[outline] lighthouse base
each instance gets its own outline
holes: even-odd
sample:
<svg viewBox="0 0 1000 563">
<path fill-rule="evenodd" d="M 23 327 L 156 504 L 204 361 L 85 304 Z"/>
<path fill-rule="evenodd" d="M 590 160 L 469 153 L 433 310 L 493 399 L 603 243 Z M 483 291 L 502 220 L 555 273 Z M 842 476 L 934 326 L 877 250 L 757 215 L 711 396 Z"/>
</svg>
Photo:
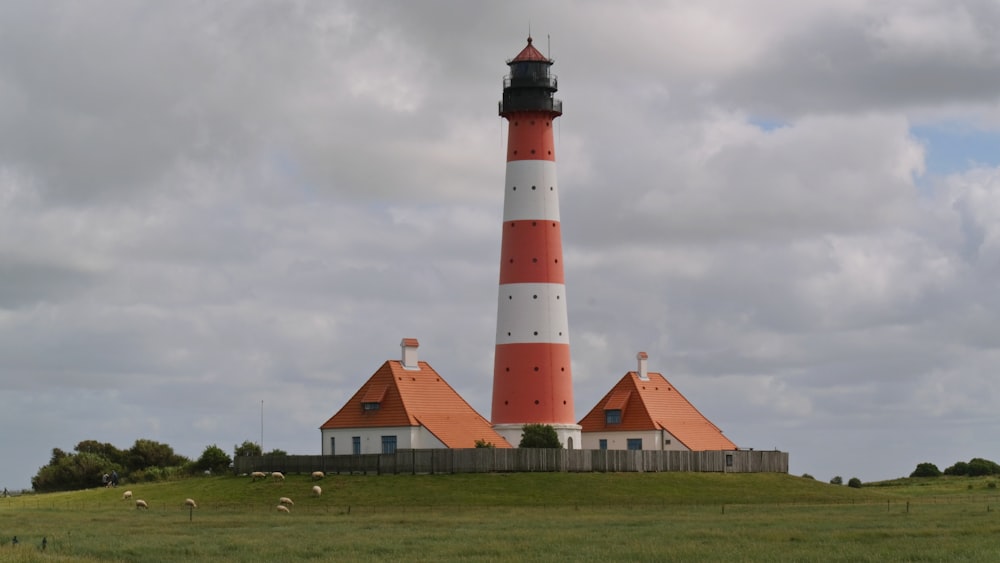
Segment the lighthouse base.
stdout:
<svg viewBox="0 0 1000 563">
<path fill-rule="evenodd" d="M 559 439 L 564 448 L 569 449 L 579 449 L 582 443 L 581 434 L 582 426 L 575 424 L 569 424 L 547 423 L 554 428 Z M 513 447 L 517 447 L 521 440 L 523 426 L 530 423 L 506 423 L 493 425 L 493 429 L 507 440 Z"/>
</svg>

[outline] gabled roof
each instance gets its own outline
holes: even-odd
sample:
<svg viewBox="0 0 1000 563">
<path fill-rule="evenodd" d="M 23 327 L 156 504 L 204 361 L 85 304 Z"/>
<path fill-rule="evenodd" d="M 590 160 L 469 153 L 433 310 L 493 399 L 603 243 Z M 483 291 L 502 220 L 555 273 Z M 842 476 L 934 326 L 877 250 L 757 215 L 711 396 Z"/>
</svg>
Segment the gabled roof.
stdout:
<svg viewBox="0 0 1000 563">
<path fill-rule="evenodd" d="M 480 415 L 426 362 L 418 361 L 418 369 L 406 369 L 397 359 L 385 362 L 339 411 L 322 425 L 320 429 L 423 426 L 449 448 L 474 448 L 476 440 L 485 440 L 503 448 L 512 447 L 503 437 L 494 431 L 489 421 Z M 365 410 L 363 403 L 379 403 L 378 409 Z"/>
<path fill-rule="evenodd" d="M 712 423 L 693 406 L 674 386 L 659 373 L 648 373 L 648 380 L 641 380 L 637 372 L 631 370 L 609 391 L 579 423 L 584 433 L 590 432 L 666 430 L 691 451 L 722 450 L 734 450 L 738 447 L 722 434 L 721 430 Z M 621 424 L 606 425 L 605 410 L 621 410 Z"/>
<path fill-rule="evenodd" d="M 532 45 L 532 39 L 529 35 L 527 39 L 527 46 L 514 58 L 507 62 L 508 64 L 516 62 L 532 61 L 547 62 L 551 63 L 550 59 L 545 56 Z"/>
</svg>

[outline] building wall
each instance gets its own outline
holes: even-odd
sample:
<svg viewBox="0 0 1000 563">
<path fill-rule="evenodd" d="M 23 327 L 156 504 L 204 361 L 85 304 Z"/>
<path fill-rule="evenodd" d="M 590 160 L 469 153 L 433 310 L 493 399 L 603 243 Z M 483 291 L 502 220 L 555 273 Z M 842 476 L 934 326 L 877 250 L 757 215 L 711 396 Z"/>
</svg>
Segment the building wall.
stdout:
<svg viewBox="0 0 1000 563">
<path fill-rule="evenodd" d="M 338 429 L 321 429 L 322 455 L 350 455 L 355 453 L 353 449 L 353 437 L 359 437 L 361 445 L 360 454 L 382 454 L 382 436 L 396 436 L 396 449 L 428 449 L 443 448 L 447 447 L 423 426 L 389 427 Z M 334 444 L 336 451 L 331 451 L 331 438 L 334 438 Z"/>
<path fill-rule="evenodd" d="M 687 451 L 687 448 L 668 432 L 663 430 L 644 430 L 646 431 L 586 432 L 582 433 L 582 444 L 581 449 L 590 450 L 600 449 L 600 439 L 607 439 L 607 450 L 627 450 L 628 439 L 642 439 L 642 450 Z"/>
</svg>

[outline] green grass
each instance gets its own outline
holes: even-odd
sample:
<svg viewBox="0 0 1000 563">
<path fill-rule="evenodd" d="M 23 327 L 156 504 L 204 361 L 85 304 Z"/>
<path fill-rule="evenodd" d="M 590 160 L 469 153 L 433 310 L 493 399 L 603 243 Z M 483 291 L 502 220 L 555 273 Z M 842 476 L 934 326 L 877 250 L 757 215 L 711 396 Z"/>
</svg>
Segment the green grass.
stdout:
<svg viewBox="0 0 1000 563">
<path fill-rule="evenodd" d="M 579 474 L 546 474 L 399 476 L 329 476 L 320 483 L 325 492 L 319 499 L 308 496 L 313 482 L 306 476 L 289 476 L 285 483 L 251 482 L 246 478 L 216 477 L 0 499 L 0 561 L 296 561 L 300 560 L 517 561 L 585 560 L 676 561 L 719 559 L 742 561 L 984 561 L 1000 559 L 1000 497 L 986 479 L 897 480 L 854 489 L 786 475 L 669 473 Z M 150 503 L 150 511 L 139 511 L 119 497 L 126 488 Z M 280 495 L 296 501 L 291 514 L 279 514 L 274 508 Z M 192 513 L 182 506 L 185 497 L 196 498 L 200 507 Z M 49 539 L 45 553 L 38 550 L 42 537 Z M 22 544 L 11 547 L 10 537 L 17 534 Z"/>
</svg>

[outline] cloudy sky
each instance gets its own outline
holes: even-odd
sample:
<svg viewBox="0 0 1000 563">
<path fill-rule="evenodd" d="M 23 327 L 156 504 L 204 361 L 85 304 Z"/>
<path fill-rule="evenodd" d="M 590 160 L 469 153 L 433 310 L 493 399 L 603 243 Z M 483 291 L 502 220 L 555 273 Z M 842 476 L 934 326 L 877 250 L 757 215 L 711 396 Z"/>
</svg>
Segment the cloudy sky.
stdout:
<svg viewBox="0 0 1000 563">
<path fill-rule="evenodd" d="M 420 355 L 481 413 L 489 418 L 507 124 L 496 115 L 506 66 L 532 32 L 537 47 L 554 58 L 565 113 L 557 122 L 556 137 L 577 418 L 581 418 L 634 363 L 639 350 L 738 446 L 790 451 L 790 473 L 870 481 L 904 476 L 925 460 L 943 467 L 974 457 L 999 458 L 1000 341 L 1000 6 L 991 1 L 530 2 L 124 1 L 91 2 L 15 0 L 0 6 L 0 486 L 24 488 L 56 447 L 68 450 L 88 438 L 129 448 L 139 437 L 159 441 L 194 459 L 211 443 L 226 449 L 263 436 L 264 448 L 313 455 L 321 448 L 319 428 L 386 359 L 398 359 L 403 336 L 420 339 Z"/>
</svg>

